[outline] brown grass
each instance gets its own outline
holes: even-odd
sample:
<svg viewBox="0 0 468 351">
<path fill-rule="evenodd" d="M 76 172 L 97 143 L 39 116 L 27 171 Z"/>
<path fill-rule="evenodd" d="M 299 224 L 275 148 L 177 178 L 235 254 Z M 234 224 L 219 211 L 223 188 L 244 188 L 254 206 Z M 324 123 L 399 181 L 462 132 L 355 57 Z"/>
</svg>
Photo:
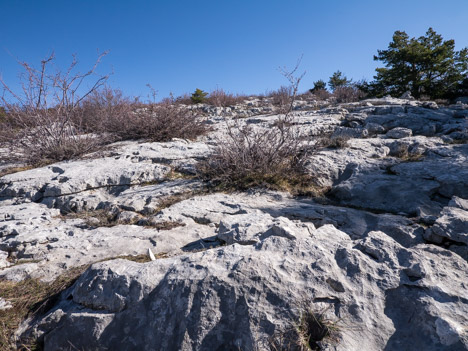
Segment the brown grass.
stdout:
<svg viewBox="0 0 468 351">
<path fill-rule="evenodd" d="M 147 228 L 153 228 L 159 230 L 170 230 L 178 227 L 185 226 L 185 224 L 177 221 L 172 221 L 154 222 L 146 218 L 138 217 L 128 223 L 122 223 L 118 221 L 118 212 L 112 212 L 100 209 L 98 210 L 77 212 L 73 212 L 60 216 L 63 220 L 70 219 L 80 219 L 84 220 L 87 226 L 91 228 L 106 227 L 111 227 L 124 224 L 127 225 L 136 225 L 143 226 Z M 171 205 L 189 197 L 181 196 L 171 196 L 163 200 L 158 208 L 155 212 L 159 212 L 163 208 L 171 206 Z"/>
<path fill-rule="evenodd" d="M 325 135 L 319 138 L 318 138 L 316 146 L 320 148 L 342 149 L 348 147 L 348 141 L 352 138 L 348 136 L 339 135 L 337 136 Z"/>
<path fill-rule="evenodd" d="M 14 167 L 5 168 L 0 170 L 0 177 L 2 177 L 6 175 L 24 171 L 32 169 L 33 167 L 29 165 L 26 166 Z"/>
<path fill-rule="evenodd" d="M 45 313 L 57 300 L 61 292 L 72 285 L 76 280 L 86 269 L 88 265 L 74 268 L 63 274 L 52 283 L 44 283 L 36 279 L 29 279 L 19 282 L 15 282 L 4 280 L 0 280 L 0 296 L 11 303 L 14 307 L 4 310 L 0 310 L 0 349 L 5 351 L 10 350 L 26 350 L 35 349 L 34 341 L 30 342 L 18 347 L 12 339 L 15 331 L 21 322 L 29 316 Z"/>
</svg>

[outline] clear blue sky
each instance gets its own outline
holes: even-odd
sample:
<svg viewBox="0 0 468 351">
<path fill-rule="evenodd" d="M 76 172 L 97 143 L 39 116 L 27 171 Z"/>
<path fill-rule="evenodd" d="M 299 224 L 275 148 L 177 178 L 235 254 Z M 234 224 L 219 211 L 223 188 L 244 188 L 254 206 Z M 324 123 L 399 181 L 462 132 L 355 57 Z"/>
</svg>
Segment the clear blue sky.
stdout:
<svg viewBox="0 0 468 351">
<path fill-rule="evenodd" d="M 83 70 L 94 61 L 97 49 L 110 51 L 100 67 L 101 73 L 114 72 L 110 80 L 111 86 L 122 89 L 128 95 L 146 96 L 149 92 L 145 85 L 150 82 L 162 98 L 172 92 L 176 95 L 192 91 L 197 87 L 207 91 L 220 87 L 230 92 L 247 93 L 260 93 L 277 88 L 287 82 L 278 72 L 278 66 L 294 66 L 298 57 L 303 54 L 302 69 L 308 71 L 300 89 L 306 91 L 316 79 L 326 79 L 338 69 L 354 80 L 364 78 L 371 79 L 378 64 L 371 59 L 377 50 L 386 48 L 395 30 L 404 30 L 411 36 L 421 36 L 431 26 L 446 39 L 455 39 L 457 50 L 468 45 L 468 0 L 330 0 L 326 1 L 302 0 L 207 0 L 203 1 L 83 0 L 0 0 L 0 75 L 14 87 L 19 70 L 15 58 L 36 64 L 54 49 L 58 64 L 65 67 L 73 53 L 77 54 Z"/>
</svg>

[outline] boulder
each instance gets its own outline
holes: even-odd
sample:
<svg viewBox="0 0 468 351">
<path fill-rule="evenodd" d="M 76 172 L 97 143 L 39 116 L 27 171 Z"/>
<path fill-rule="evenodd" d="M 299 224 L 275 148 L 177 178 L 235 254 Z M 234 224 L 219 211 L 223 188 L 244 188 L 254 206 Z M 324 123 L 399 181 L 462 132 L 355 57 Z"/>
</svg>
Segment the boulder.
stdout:
<svg viewBox="0 0 468 351">
<path fill-rule="evenodd" d="M 409 137 L 412 136 L 412 132 L 411 129 L 410 129 L 398 127 L 390 130 L 386 133 L 387 138 L 398 139 Z"/>
</svg>

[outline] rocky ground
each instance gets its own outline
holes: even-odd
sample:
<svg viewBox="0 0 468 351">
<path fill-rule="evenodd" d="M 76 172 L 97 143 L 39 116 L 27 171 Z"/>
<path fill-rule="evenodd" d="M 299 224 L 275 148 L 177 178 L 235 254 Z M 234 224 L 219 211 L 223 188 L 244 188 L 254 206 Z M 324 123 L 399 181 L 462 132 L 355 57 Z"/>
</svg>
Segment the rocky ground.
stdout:
<svg viewBox="0 0 468 351">
<path fill-rule="evenodd" d="M 213 132 L 195 142 L 176 140 L 165 143 L 118 142 L 103 154 L 9 174 L 0 178 L 0 279 L 18 282 L 33 278 L 50 283 L 69 269 L 93 264 L 42 313 L 23 322 L 16 334 L 19 341 L 33 337 L 48 350 L 270 350 L 307 311 L 325 315 L 334 332 L 315 345 L 324 350 L 468 350 L 468 105 L 439 106 L 430 102 L 385 98 L 321 108 L 301 103 L 294 112 L 295 124 L 311 138 L 327 133 L 349 137 L 346 147 L 322 149 L 311 156 L 308 169 L 320 187 L 328 190 L 325 198 L 295 197 L 287 193 L 258 189 L 234 193 L 209 192 L 205 184 L 193 177 L 196 163 L 208 156 L 225 126 L 224 116 L 240 114 L 256 128 L 270 128 L 277 118 L 268 108 L 252 105 L 239 108 L 205 108 Z M 142 264 L 118 257 L 150 255 L 149 250 L 157 259 Z M 10 301 L 0 298 L 0 309 L 12 308 Z"/>
</svg>

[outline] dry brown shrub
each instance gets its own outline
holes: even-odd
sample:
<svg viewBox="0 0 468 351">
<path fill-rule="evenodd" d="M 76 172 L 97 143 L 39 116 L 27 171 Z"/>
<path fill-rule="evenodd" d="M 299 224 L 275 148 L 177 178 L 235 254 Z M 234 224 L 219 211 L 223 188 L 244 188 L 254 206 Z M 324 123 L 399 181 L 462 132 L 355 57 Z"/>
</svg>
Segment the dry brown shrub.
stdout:
<svg viewBox="0 0 468 351">
<path fill-rule="evenodd" d="M 315 98 L 315 99 L 320 101 L 328 99 L 333 94 L 330 94 L 327 90 L 323 89 L 319 89 L 317 90 L 316 90 L 312 93 Z"/>
<path fill-rule="evenodd" d="M 293 94 L 293 88 L 290 86 L 282 86 L 277 90 L 269 92 L 268 96 L 273 99 L 272 100 L 272 104 L 278 108 L 280 113 L 286 113 L 288 110 L 292 100 Z"/>
<path fill-rule="evenodd" d="M 305 161 L 309 151 L 303 140 L 301 133 L 295 128 L 287 123 L 277 123 L 268 129 L 257 129 L 248 124 L 242 125 L 238 120 L 227 126 L 228 137 L 218 144 L 214 152 L 205 160 L 199 163 L 198 168 L 199 175 L 204 179 L 209 180 L 222 188 L 245 189 L 256 186 L 264 186 L 282 189 L 286 189 L 290 187 L 300 187 L 306 185 Z"/>
<path fill-rule="evenodd" d="M 117 127 L 115 124 L 126 120 L 131 117 L 132 112 L 138 107 L 138 101 L 124 96 L 121 90 L 111 88 L 106 86 L 101 89 L 94 91 L 90 94 L 82 102 L 74 115 L 73 120 L 75 125 L 79 126 L 81 130 L 91 133 L 105 133 Z"/>
<path fill-rule="evenodd" d="M 175 98 L 174 101 L 175 104 L 192 105 L 193 103 L 191 97 L 191 95 L 187 93 L 184 93 L 184 94 Z"/>
<path fill-rule="evenodd" d="M 233 95 L 235 94 L 225 92 L 223 89 L 219 88 L 210 93 L 206 100 L 208 104 L 219 107 L 226 107 L 235 105 L 243 102 L 247 98 L 243 95 Z"/>
<path fill-rule="evenodd" d="M 7 118 L 3 119 L 0 142 L 6 142 L 11 150 L 10 154 L 30 164 L 39 164 L 70 159 L 99 148 L 102 141 L 93 136 L 83 135 L 73 121 L 75 113 L 83 99 L 103 85 L 109 76 L 96 76 L 96 69 L 105 53 L 98 57 L 93 67 L 84 74 L 74 73 L 78 62 L 75 57 L 69 67 L 65 70 L 61 70 L 55 67 L 55 58 L 54 53 L 42 61 L 39 69 L 25 62 L 19 62 L 25 72 L 20 76 L 21 92 L 15 92 L 0 78 L 0 82 L 3 86 L 3 93 L 0 99 L 1 105 L 6 112 Z M 79 88 L 89 83 L 91 88 L 83 91 Z"/>
<path fill-rule="evenodd" d="M 141 104 L 137 99 L 125 97 L 120 90 L 114 90 L 106 87 L 92 93 L 80 105 L 79 113 L 76 117 L 75 122 L 82 129 L 91 133 L 99 133 L 104 140 L 135 140 L 142 139 L 161 142 L 168 141 L 174 138 L 194 139 L 207 131 L 207 126 L 201 122 L 200 118 L 191 111 L 176 104 L 172 98 L 168 98 L 160 103 Z"/>
<path fill-rule="evenodd" d="M 209 180 L 221 188 L 242 189 L 258 186 L 264 186 L 296 192 L 307 192 L 306 188 L 311 185 L 310 178 L 306 173 L 305 163 L 312 149 L 311 145 L 305 141 L 305 135 L 295 126 L 294 119 L 291 115 L 299 84 L 305 73 L 297 77 L 294 75 L 300 65 L 300 59 L 293 71 L 287 71 L 284 67 L 281 71 L 291 85 L 282 89 L 285 99 L 281 101 L 285 114 L 268 128 L 259 128 L 238 119 L 231 123 L 227 123 L 227 137 L 219 141 L 213 153 L 205 161 L 198 163 L 198 173 L 202 179 Z"/>
<path fill-rule="evenodd" d="M 343 103 L 356 102 L 362 100 L 366 95 L 363 91 L 356 87 L 352 86 L 341 86 L 336 88 L 333 94 L 333 95 L 338 103 Z"/>
<path fill-rule="evenodd" d="M 207 132 L 208 128 L 199 117 L 188 110 L 176 105 L 167 103 L 161 104 L 153 104 L 139 108 L 127 115 L 123 114 L 112 115 L 105 123 L 105 131 L 114 135 L 120 140 L 133 140 L 142 139 L 159 142 L 169 141 L 174 138 L 195 139 L 199 136 Z"/>
</svg>

